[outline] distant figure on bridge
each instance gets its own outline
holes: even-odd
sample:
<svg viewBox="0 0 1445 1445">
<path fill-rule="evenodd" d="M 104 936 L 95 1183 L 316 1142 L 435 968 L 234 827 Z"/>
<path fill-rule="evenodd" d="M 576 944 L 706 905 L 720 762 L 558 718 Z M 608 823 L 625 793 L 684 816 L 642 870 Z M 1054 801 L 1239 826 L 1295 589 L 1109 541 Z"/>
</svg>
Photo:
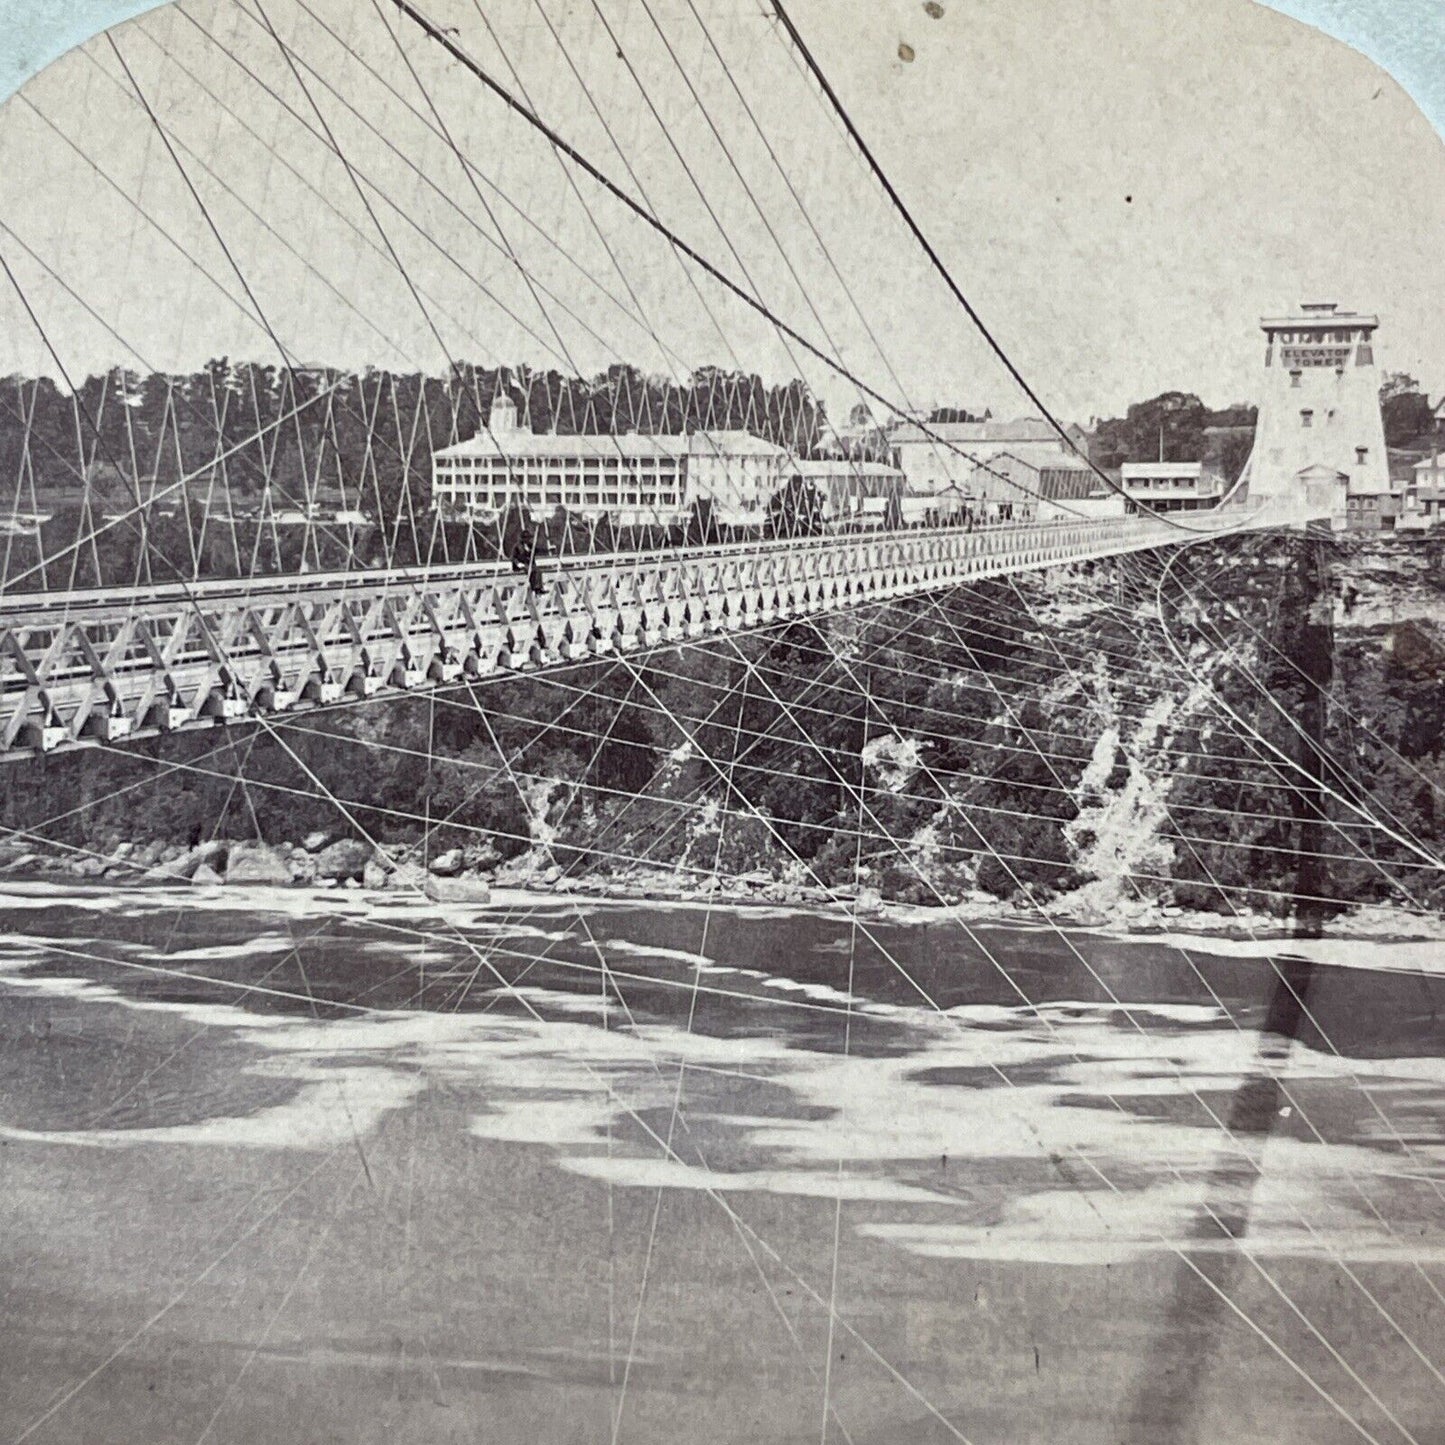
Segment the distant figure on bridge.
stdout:
<svg viewBox="0 0 1445 1445">
<path fill-rule="evenodd" d="M 540 595 L 546 591 L 546 582 L 540 559 L 548 555 L 550 549 L 545 532 L 534 532 L 524 528 L 520 534 L 511 554 L 513 570 L 527 575 L 530 589 L 534 595 Z"/>
</svg>

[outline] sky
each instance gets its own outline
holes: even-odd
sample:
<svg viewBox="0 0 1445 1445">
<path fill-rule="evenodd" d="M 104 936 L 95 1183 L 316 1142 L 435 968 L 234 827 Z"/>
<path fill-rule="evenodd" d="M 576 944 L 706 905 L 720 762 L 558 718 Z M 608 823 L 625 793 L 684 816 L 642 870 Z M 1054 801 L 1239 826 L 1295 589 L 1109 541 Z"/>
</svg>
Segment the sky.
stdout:
<svg viewBox="0 0 1445 1445">
<path fill-rule="evenodd" d="M 590 372 L 620 359 L 673 375 L 709 363 L 808 379 L 837 412 L 869 392 L 891 404 L 988 406 L 1007 415 L 1029 409 L 929 268 L 755 0 L 505 0 L 424 0 L 467 50 L 629 190 L 848 373 L 820 363 L 677 258 L 663 241 L 578 175 L 434 43 L 368 0 L 189 0 L 184 15 L 165 5 L 52 64 L 0 110 L 8 166 L 0 177 L 0 243 L 54 356 L 8 282 L 0 299 L 0 371 L 192 368 L 213 355 L 358 366 L 520 361 Z M 1353 48 L 1254 0 L 944 0 L 937 18 L 912 0 L 795 0 L 789 9 L 886 170 L 998 339 L 1053 408 L 1082 422 L 1168 388 L 1196 391 L 1216 405 L 1250 398 L 1260 360 L 1257 318 L 1318 297 L 1381 315 L 1380 361 L 1445 392 L 1445 142 L 1398 83 Z M 1427 82 L 1423 101 L 1444 116 L 1445 21 L 1402 23 L 1413 0 L 1388 0 L 1373 23 L 1342 0 L 1308 0 L 1318 19 Z M 46 10 L 89 25 L 125 7 L 90 0 L 30 4 L 10 35 L 12 76 L 63 46 Z"/>
</svg>

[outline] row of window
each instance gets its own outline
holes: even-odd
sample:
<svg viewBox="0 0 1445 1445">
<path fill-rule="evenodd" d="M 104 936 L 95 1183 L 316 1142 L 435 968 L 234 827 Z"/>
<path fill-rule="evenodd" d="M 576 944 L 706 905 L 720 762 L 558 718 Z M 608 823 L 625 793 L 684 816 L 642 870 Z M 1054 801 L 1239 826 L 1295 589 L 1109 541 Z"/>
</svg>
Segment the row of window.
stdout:
<svg viewBox="0 0 1445 1445">
<path fill-rule="evenodd" d="M 573 479 L 550 473 L 545 479 L 535 476 L 526 479 L 526 495 L 540 497 L 544 490 L 548 499 L 560 501 L 565 494 L 570 502 L 583 495 L 594 505 L 599 495 L 606 498 L 606 504 L 617 505 L 619 496 L 625 495 L 634 505 L 638 496 L 656 496 L 660 485 L 671 495 L 681 491 L 681 480 L 675 476 L 654 476 L 604 479 L 612 484 L 605 490 L 598 485 L 602 478 L 584 479 L 595 489 L 581 490 Z M 475 495 L 481 499 L 492 493 L 502 496 L 523 494 L 523 487 L 516 484 L 519 479 L 502 477 L 482 478 L 437 476 L 434 483 L 437 493 L 459 498 Z M 623 479 L 636 487 L 640 482 L 647 490 L 622 492 L 618 484 Z"/>
<path fill-rule="evenodd" d="M 563 469 L 575 474 L 578 470 L 596 472 L 640 469 L 675 473 L 680 467 L 678 460 L 671 458 L 576 458 L 552 457 L 502 458 L 437 457 L 434 462 L 438 470 L 465 474 L 531 472 L 552 468 Z"/>
<path fill-rule="evenodd" d="M 670 490 L 642 490 L 634 492 L 620 492 L 553 490 L 542 489 L 481 491 L 438 487 L 438 500 L 480 508 L 502 510 L 511 502 L 535 507 L 548 506 L 617 508 L 622 507 L 675 507 L 681 504 L 679 492 Z"/>
<path fill-rule="evenodd" d="M 1318 344 L 1331 343 L 1347 344 L 1367 338 L 1368 331 L 1357 329 L 1341 329 L 1329 331 L 1311 329 L 1296 331 L 1283 331 L 1272 333 L 1281 344 Z"/>
<path fill-rule="evenodd" d="M 1213 485 L 1212 480 L 1190 477 L 1163 477 L 1161 478 L 1131 478 L 1126 481 L 1126 486 L 1131 490 L 1159 490 L 1182 489 L 1192 490 L 1200 489 L 1209 490 Z"/>
</svg>

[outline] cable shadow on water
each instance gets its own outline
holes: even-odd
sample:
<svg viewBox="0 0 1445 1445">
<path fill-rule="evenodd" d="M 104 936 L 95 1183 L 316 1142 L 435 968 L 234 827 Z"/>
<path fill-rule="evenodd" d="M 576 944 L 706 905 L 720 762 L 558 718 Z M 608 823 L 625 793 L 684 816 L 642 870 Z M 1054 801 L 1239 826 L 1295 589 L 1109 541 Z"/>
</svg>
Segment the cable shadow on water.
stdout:
<svg viewBox="0 0 1445 1445">
<path fill-rule="evenodd" d="M 1273 960 L 1273 979 L 1251 1068 L 1234 1093 L 1223 1125 L 1231 1148 L 1206 1178 L 1204 1195 L 1191 1232 L 1203 1247 L 1184 1250 L 1175 1273 L 1159 1342 L 1136 1390 L 1127 1416 L 1133 1438 L 1154 1445 L 1189 1445 L 1207 1438 L 1199 1406 L 1222 1332 L 1229 1327 L 1231 1291 L 1248 1259 L 1235 1244 L 1248 1240 L 1253 1197 L 1262 1176 L 1264 1150 L 1289 1101 L 1282 1079 L 1305 1021 L 1320 1033 L 1307 1005 L 1317 966 L 1296 956 Z M 1334 673 L 1333 585 L 1330 540 L 1315 535 L 1307 540 L 1286 577 L 1275 650 L 1291 660 L 1289 674 L 1278 674 L 1270 691 L 1290 694 L 1268 701 L 1293 718 L 1292 758 L 1302 779 L 1291 794 L 1295 841 L 1294 933 L 1298 938 L 1317 939 L 1341 905 L 1332 901 L 1325 844 L 1331 824 L 1326 804 L 1327 780 L 1336 769 L 1326 746 L 1330 687 Z"/>
<path fill-rule="evenodd" d="M 1193 1236 L 1205 1244 L 1196 1250 L 1184 1245 L 1184 1255 L 1174 1271 L 1167 1312 L 1157 1341 L 1127 1413 L 1131 1439 L 1156 1445 L 1190 1445 L 1201 1439 L 1198 1407 L 1215 1352 L 1214 1341 L 1233 1318 L 1226 1301 L 1245 1261 L 1231 1243 L 1248 1238 L 1253 1190 L 1261 1176 L 1264 1150 L 1284 1107 L 1285 1093 L 1279 1077 L 1287 1067 L 1307 1011 L 1307 1001 L 1317 966 L 1301 958 L 1279 960 L 1251 1069 L 1235 1091 L 1224 1124 L 1234 1145 L 1208 1174 L 1204 1199 L 1195 1218 Z"/>
</svg>

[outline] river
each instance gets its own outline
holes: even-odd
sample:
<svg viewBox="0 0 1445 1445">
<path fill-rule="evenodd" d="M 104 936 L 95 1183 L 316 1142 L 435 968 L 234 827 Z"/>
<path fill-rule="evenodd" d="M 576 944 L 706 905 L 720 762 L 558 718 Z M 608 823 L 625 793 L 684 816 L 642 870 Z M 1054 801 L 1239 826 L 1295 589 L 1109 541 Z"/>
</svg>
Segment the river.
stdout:
<svg viewBox="0 0 1445 1445">
<path fill-rule="evenodd" d="M 350 892 L 56 887 L 7 882 L 0 899 L 0 1439 L 45 1442 L 736 1442 L 1319 1442 L 1445 1440 L 1444 944 L 1324 942 L 1296 959 L 1288 944 L 1201 938 L 1133 938 L 933 917 L 853 920 L 847 913 L 526 897 L 446 907 Z"/>
</svg>

